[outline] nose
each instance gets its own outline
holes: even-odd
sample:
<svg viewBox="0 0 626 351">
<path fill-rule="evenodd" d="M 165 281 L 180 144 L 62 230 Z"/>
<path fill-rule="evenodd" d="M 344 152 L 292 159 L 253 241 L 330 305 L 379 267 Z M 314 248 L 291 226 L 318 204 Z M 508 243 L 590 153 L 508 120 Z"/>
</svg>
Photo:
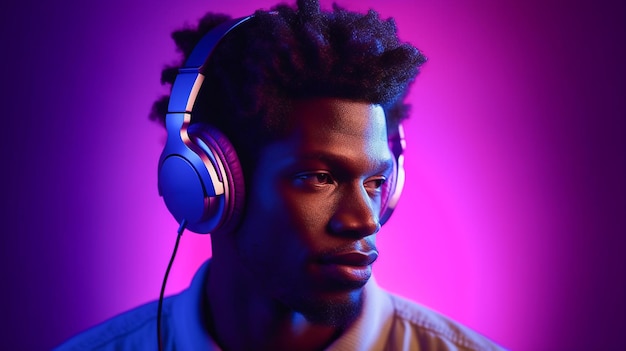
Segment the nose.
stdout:
<svg viewBox="0 0 626 351">
<path fill-rule="evenodd" d="M 375 209 L 376 205 L 363 186 L 352 189 L 345 189 L 337 204 L 336 209 L 329 223 L 329 230 L 333 235 L 349 237 L 357 239 L 377 233 L 381 227 L 379 217 L 379 213 Z"/>
</svg>

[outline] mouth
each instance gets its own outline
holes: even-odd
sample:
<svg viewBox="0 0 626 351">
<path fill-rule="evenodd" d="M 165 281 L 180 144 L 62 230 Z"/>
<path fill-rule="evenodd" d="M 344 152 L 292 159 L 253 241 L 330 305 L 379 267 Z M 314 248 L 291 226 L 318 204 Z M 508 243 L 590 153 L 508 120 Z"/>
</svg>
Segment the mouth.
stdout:
<svg viewBox="0 0 626 351">
<path fill-rule="evenodd" d="M 336 253 L 322 257 L 320 260 L 322 264 L 333 264 L 358 267 L 370 266 L 378 257 L 378 252 L 374 249 L 366 251 L 355 250 Z"/>
<path fill-rule="evenodd" d="M 378 252 L 375 250 L 364 251 L 355 250 L 351 251 L 340 252 L 325 256 L 319 261 L 321 272 L 325 277 L 335 283 L 337 287 L 359 288 L 366 284 L 371 276 L 371 266 L 378 257 Z"/>
</svg>

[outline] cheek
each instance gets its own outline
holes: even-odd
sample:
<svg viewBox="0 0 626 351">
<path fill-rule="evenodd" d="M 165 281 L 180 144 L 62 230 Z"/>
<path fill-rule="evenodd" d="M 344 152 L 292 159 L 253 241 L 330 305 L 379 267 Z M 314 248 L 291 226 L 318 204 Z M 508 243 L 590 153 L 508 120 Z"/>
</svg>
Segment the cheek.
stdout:
<svg viewBox="0 0 626 351">
<path fill-rule="evenodd" d="M 280 176 L 279 172 L 268 166 L 260 168 L 254 180 L 254 189 L 250 189 L 248 203 L 238 244 L 240 251 L 249 257 L 255 256 L 257 260 L 267 263 L 279 260 L 297 260 L 297 257 L 303 257 L 323 245 L 319 240 L 327 233 L 326 229 L 334 208 L 332 194 L 323 193 L 308 193 L 295 188 L 289 179 Z"/>
<path fill-rule="evenodd" d="M 334 207 L 334 203 L 331 195 L 325 194 L 309 194 L 288 189 L 281 194 L 284 202 L 284 219 L 291 229 L 292 235 L 297 236 L 301 244 L 309 248 L 321 246 L 320 242 L 327 234 L 328 224 L 332 215 Z"/>
<path fill-rule="evenodd" d="M 288 255 L 293 252 L 297 244 L 298 236 L 293 233 L 297 231 L 292 220 L 293 216 L 291 207 L 281 194 L 280 187 L 266 182 L 267 186 L 259 186 L 250 194 L 243 223 L 235 238 L 237 247 L 243 258 L 253 265 L 268 266 L 276 266 L 289 259 Z"/>
</svg>

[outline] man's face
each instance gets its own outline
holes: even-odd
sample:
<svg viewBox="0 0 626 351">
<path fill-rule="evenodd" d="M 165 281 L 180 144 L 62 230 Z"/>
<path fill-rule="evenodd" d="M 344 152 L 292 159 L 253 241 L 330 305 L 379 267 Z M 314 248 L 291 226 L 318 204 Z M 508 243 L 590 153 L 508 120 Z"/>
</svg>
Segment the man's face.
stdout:
<svg viewBox="0 0 626 351">
<path fill-rule="evenodd" d="M 340 326 L 353 320 L 361 310 L 362 287 L 371 276 L 371 265 L 378 255 L 375 243 L 376 232 L 380 229 L 381 196 L 393 169 L 393 160 L 387 142 L 385 114 L 379 105 L 335 99 L 316 99 L 297 103 L 292 112 L 291 134 L 288 138 L 271 144 L 263 149 L 251 182 L 245 216 L 242 225 L 234 237 L 236 248 L 251 280 L 263 294 L 289 309 L 298 311 L 312 322 Z"/>
</svg>

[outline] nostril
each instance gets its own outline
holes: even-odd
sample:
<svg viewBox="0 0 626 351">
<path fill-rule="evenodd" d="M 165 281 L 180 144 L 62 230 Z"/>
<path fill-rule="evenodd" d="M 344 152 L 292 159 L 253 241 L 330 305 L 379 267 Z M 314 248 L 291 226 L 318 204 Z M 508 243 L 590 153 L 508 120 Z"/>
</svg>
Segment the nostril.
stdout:
<svg viewBox="0 0 626 351">
<path fill-rule="evenodd" d="M 334 235 L 355 238 L 360 238 L 375 234 L 381 229 L 381 225 L 377 217 L 372 215 L 367 218 L 352 216 L 348 214 L 336 214 L 331 220 L 329 224 L 329 231 Z"/>
</svg>

